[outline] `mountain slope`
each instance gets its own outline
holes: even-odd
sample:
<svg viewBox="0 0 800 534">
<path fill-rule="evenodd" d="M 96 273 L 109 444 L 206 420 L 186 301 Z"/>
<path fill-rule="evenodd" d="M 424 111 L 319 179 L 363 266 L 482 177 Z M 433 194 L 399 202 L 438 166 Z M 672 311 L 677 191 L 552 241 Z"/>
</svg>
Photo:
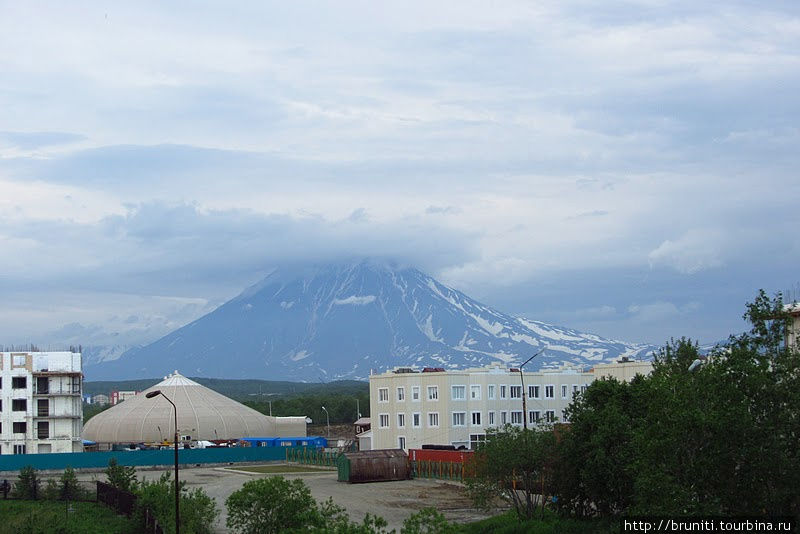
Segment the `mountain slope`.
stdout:
<svg viewBox="0 0 800 534">
<path fill-rule="evenodd" d="M 358 263 L 279 269 L 212 312 L 145 347 L 132 349 L 116 360 L 88 366 L 85 373 L 93 380 L 125 377 L 156 376 L 177 369 L 186 374 L 224 378 L 255 378 L 312 381 L 367 377 L 372 369 L 380 371 L 397 366 L 465 367 L 499 361 L 509 365 L 517 364 L 547 345 L 545 353 L 530 363 L 528 368 L 571 362 L 581 364 L 612 360 L 620 356 L 646 356 L 654 347 L 615 341 L 497 312 L 411 267 L 400 268 L 383 262 L 363 261 Z"/>
</svg>

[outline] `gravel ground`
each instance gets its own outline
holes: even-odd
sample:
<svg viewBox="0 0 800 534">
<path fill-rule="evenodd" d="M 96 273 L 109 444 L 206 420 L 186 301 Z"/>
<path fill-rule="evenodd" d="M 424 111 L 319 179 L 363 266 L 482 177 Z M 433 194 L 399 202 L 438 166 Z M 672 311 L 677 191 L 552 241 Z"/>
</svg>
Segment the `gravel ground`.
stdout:
<svg viewBox="0 0 800 534">
<path fill-rule="evenodd" d="M 380 516 L 387 520 L 390 529 L 399 530 L 406 518 L 424 507 L 436 507 L 451 521 L 466 522 L 486 518 L 486 514 L 474 510 L 465 495 L 461 484 L 448 481 L 420 479 L 362 484 L 350 484 L 338 482 L 336 472 L 332 470 L 320 473 L 294 473 L 285 475 L 286 479 L 302 478 L 309 487 L 313 496 L 320 502 L 332 497 L 335 503 L 345 508 L 353 521 L 360 522 L 366 513 Z M 188 488 L 201 487 L 216 500 L 221 513 L 215 527 L 217 534 L 230 532 L 225 528 L 226 513 L 224 503 L 228 496 L 250 479 L 275 475 L 237 472 L 222 467 L 187 467 L 180 470 L 180 479 L 186 481 Z M 142 470 L 136 472 L 140 480 L 145 477 L 149 480 L 157 479 L 164 470 Z M 106 480 L 103 473 L 84 473 L 77 474 L 80 480 Z"/>
</svg>

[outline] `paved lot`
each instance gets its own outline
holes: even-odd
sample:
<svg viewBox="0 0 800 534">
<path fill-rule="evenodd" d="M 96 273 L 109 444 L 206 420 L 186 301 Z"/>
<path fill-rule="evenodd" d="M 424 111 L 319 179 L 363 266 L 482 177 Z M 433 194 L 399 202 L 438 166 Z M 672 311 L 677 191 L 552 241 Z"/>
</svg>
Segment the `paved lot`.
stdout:
<svg viewBox="0 0 800 534">
<path fill-rule="evenodd" d="M 367 512 L 383 517 L 389 524 L 389 528 L 399 531 L 403 521 L 412 514 L 422 508 L 432 506 L 438 509 L 450 520 L 462 522 L 480 519 L 487 516 L 475 510 L 463 492 L 463 485 L 451 482 L 418 479 L 404 481 L 361 484 L 338 483 L 335 470 L 320 473 L 298 473 L 285 475 L 286 479 L 302 478 L 309 487 L 313 496 L 320 502 L 332 497 L 335 503 L 345 508 L 353 521 L 360 522 Z M 226 534 L 225 522 L 226 516 L 224 504 L 228 496 L 249 480 L 273 475 L 264 474 L 240 473 L 221 468 L 198 467 L 180 469 L 180 479 L 186 481 L 188 488 L 201 487 L 216 500 L 221 513 L 214 531 Z M 144 477 L 150 480 L 157 479 L 164 470 L 145 470 L 136 472 L 140 480 Z M 81 473 L 78 477 L 82 480 L 105 480 L 103 473 Z"/>
</svg>

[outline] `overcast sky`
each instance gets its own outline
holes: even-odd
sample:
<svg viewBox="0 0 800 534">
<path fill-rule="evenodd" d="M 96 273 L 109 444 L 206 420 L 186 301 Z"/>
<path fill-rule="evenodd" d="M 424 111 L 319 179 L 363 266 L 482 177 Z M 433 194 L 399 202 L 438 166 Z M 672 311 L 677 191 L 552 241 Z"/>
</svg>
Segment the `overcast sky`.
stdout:
<svg viewBox="0 0 800 534">
<path fill-rule="evenodd" d="M 772 293 L 800 283 L 800 5 L 795 1 L 681 2 L 661 0 L 474 2 L 21 2 L 0 0 L 0 343 L 133 343 L 150 341 L 218 306 L 286 260 L 324 261 L 346 257 L 381 256 L 411 264 L 499 310 L 620 339 L 661 344 L 674 335 L 712 342 L 744 329 L 743 306 L 762 287 Z"/>
</svg>

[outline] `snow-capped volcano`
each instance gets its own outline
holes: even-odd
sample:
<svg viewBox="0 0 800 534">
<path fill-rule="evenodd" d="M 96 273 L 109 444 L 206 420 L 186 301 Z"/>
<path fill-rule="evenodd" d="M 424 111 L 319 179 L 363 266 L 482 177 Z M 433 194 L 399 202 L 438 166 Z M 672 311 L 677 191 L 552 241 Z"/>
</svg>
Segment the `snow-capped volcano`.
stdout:
<svg viewBox="0 0 800 534">
<path fill-rule="evenodd" d="M 381 371 L 398 366 L 461 368 L 499 362 L 514 367 L 545 346 L 546 351 L 525 368 L 530 369 L 570 362 L 585 365 L 625 357 L 648 357 L 654 346 L 625 343 L 498 312 L 441 283 L 412 267 L 400 267 L 384 262 L 366 260 L 357 263 L 280 268 L 216 310 L 146 346 L 130 350 L 115 361 L 88 366 L 86 373 L 92 380 L 159 376 L 178 368 L 185 374 L 223 378 L 254 378 L 307 381 L 366 378 L 372 370 Z"/>
</svg>

